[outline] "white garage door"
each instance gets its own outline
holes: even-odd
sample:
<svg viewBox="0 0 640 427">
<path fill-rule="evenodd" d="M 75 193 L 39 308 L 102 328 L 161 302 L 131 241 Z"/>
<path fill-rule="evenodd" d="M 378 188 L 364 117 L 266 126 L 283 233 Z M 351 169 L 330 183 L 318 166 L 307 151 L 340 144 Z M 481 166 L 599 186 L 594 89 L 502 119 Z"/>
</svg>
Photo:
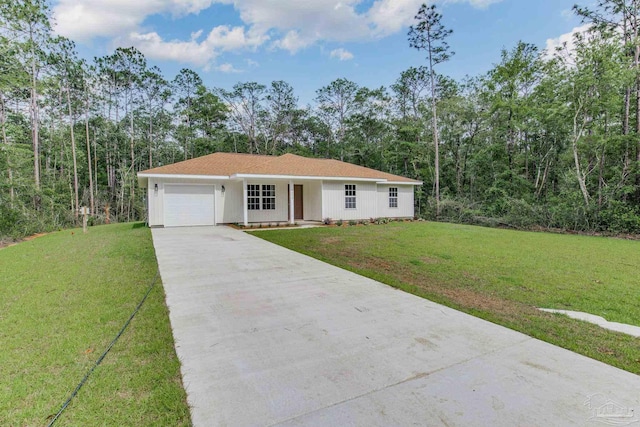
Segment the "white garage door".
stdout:
<svg viewBox="0 0 640 427">
<path fill-rule="evenodd" d="M 214 185 L 207 185 L 169 184 L 164 186 L 164 223 L 165 227 L 178 226 L 214 225 Z"/>
</svg>

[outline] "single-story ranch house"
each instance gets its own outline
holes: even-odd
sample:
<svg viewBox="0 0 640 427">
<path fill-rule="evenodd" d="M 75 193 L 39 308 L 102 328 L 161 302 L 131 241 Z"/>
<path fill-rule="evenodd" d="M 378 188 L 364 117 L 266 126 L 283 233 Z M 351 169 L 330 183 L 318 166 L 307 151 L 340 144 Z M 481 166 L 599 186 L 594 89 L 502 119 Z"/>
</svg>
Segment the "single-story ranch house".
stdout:
<svg viewBox="0 0 640 427">
<path fill-rule="evenodd" d="M 423 184 L 415 180 L 331 159 L 307 158 L 292 154 L 269 156 L 219 152 L 193 159 L 151 169 L 138 173 L 139 186 L 147 189 L 148 219 L 149 226 L 187 226 L 238 223 L 242 224 L 271 222 L 320 221 L 326 218 L 346 220 L 355 220 L 381 217 L 398 218 L 412 218 L 414 214 L 414 186 Z"/>
</svg>

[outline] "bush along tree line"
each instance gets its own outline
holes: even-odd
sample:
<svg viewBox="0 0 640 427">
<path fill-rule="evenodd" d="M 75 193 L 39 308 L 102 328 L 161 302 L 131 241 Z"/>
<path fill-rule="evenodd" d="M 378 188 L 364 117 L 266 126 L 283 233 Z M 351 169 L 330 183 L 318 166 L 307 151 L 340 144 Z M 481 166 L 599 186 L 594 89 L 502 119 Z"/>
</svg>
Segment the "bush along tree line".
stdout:
<svg viewBox="0 0 640 427">
<path fill-rule="evenodd" d="M 426 60 L 402 72 L 390 87 L 366 88 L 342 77 L 317 90 L 313 104 L 302 107 L 292 86 L 282 80 L 270 83 L 241 82 L 229 89 L 206 87 L 197 72 L 185 68 L 170 80 L 156 67 L 149 67 L 143 54 L 134 48 L 117 48 L 112 54 L 89 61 L 79 59 L 73 42 L 54 35 L 50 25 L 50 11 L 46 0 L 0 1 L 0 238 L 15 237 L 78 224 L 78 207 L 89 206 L 93 223 L 139 220 L 145 217 L 144 195 L 136 185 L 137 171 L 219 151 L 276 155 L 288 152 L 309 156 L 333 158 L 425 181 L 416 194 L 416 213 L 423 218 L 472 223 L 619 233 L 640 233 L 640 0 L 601 0 L 592 9 L 576 6 L 574 10 L 591 28 L 575 37 L 574 44 L 549 53 L 522 41 L 503 51 L 500 61 L 486 74 L 457 81 L 438 73 L 439 65 L 453 55 L 446 41 L 449 34 L 434 6 L 421 7 L 409 32 L 407 47 L 420 50 Z"/>
</svg>

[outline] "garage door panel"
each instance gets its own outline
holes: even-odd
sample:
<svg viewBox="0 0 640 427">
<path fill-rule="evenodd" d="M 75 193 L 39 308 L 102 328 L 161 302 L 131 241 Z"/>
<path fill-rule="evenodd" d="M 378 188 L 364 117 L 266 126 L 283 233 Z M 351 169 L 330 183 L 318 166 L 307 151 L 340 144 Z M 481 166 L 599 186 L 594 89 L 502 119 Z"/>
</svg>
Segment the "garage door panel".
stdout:
<svg viewBox="0 0 640 427">
<path fill-rule="evenodd" d="M 214 225 L 214 185 L 209 185 L 167 184 L 164 190 L 164 225 L 168 227 L 175 226 L 185 226 Z"/>
</svg>

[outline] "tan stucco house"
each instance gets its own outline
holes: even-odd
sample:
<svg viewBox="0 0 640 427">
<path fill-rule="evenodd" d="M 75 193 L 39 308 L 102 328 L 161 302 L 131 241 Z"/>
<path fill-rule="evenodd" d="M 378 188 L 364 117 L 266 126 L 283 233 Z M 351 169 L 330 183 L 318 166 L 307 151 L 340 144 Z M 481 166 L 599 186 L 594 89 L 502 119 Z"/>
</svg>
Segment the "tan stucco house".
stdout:
<svg viewBox="0 0 640 427">
<path fill-rule="evenodd" d="M 143 171 L 138 173 L 139 186 L 147 189 L 148 221 L 150 226 L 187 226 L 238 223 L 242 224 L 271 222 L 320 221 L 326 218 L 346 220 L 384 217 L 395 218 L 412 218 L 414 214 L 414 187 L 423 183 L 415 180 L 331 159 L 307 158 L 292 154 L 269 156 L 229 153 L 215 153 L 205 156 Z"/>
</svg>

